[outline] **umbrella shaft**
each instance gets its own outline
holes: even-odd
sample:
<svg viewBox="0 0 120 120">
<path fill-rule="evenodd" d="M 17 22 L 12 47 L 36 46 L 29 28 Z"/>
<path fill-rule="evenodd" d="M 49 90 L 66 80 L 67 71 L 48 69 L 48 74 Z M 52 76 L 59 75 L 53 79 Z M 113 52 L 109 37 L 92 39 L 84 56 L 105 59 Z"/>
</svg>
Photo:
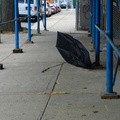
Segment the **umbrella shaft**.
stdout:
<svg viewBox="0 0 120 120">
<path fill-rule="evenodd" d="M 62 65 L 66 63 L 67 62 L 63 62 L 63 63 L 58 64 L 54 66 L 48 67 L 51 68 L 56 67 Z"/>
</svg>

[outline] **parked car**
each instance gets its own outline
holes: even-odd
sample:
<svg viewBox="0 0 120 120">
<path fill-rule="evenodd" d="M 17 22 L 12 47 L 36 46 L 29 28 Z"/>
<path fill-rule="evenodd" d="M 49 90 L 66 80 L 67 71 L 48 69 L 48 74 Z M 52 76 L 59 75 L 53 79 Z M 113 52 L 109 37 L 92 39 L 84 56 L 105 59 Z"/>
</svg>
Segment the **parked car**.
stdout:
<svg viewBox="0 0 120 120">
<path fill-rule="evenodd" d="M 54 5 L 56 9 L 56 14 L 58 11 L 58 7 L 56 3 Z"/>
<path fill-rule="evenodd" d="M 18 0 L 19 14 L 20 17 L 28 16 L 28 7 L 27 0 Z M 33 17 L 36 22 L 37 20 L 37 16 L 33 16 L 36 15 L 37 15 L 37 4 L 36 0 L 30 0 L 30 6 L 31 12 L 30 10 L 32 16 L 33 15 L 32 19 Z M 42 12 L 42 7 L 40 8 L 41 10 Z M 39 15 L 42 16 L 42 13 Z M 39 1 L 40 1 L 41 0 L 39 0 Z"/>
<path fill-rule="evenodd" d="M 46 14 L 48 17 L 52 15 L 52 8 L 50 6 L 50 2 L 49 4 L 46 0 Z M 43 12 L 44 10 L 44 1 L 42 1 L 42 2 Z"/>
<path fill-rule="evenodd" d="M 71 8 L 71 3 L 69 2 L 62 2 L 60 5 L 61 8 L 67 8 L 65 7 Z"/>
<path fill-rule="evenodd" d="M 56 12 L 56 8 L 55 4 L 50 3 L 50 6 L 52 10 L 52 14 L 55 14 Z"/>
<path fill-rule="evenodd" d="M 57 8 L 58 12 L 61 12 L 61 8 L 59 4 L 56 3 Z"/>
</svg>

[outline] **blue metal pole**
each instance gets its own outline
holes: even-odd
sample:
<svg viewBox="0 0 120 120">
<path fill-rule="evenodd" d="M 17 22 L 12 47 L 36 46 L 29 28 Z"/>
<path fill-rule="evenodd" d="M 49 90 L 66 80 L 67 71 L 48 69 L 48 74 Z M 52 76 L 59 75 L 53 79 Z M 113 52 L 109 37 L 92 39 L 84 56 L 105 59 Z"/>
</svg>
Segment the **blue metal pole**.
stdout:
<svg viewBox="0 0 120 120">
<path fill-rule="evenodd" d="M 95 38 L 96 36 L 95 41 L 96 41 L 95 44 L 95 61 L 96 65 L 97 65 L 101 64 L 99 63 L 100 53 L 100 33 L 96 27 L 95 26 L 96 31 L 95 35 L 96 33 Z M 100 26 L 100 0 L 96 0 L 96 24 L 99 28 Z"/>
<path fill-rule="evenodd" d="M 94 14 L 93 16 L 94 12 L 93 14 L 94 9 L 93 8 L 94 0 L 90 0 L 92 1 L 92 27 L 91 25 L 92 29 L 92 42 L 94 42 L 93 39 L 94 34 L 94 30 L 93 27 L 94 29 L 93 21 L 94 17 L 93 19 Z"/>
<path fill-rule="evenodd" d="M 95 46 L 95 25 L 96 13 L 96 0 L 93 0 L 93 6 L 92 4 L 93 8 L 92 11 L 93 15 L 92 26 L 92 40 Z"/>
<path fill-rule="evenodd" d="M 28 18 L 28 41 L 31 41 L 31 18 Z M 28 8 L 28 16 L 30 16 L 31 15 L 30 10 L 31 9 L 30 6 L 30 0 L 27 0 Z"/>
<path fill-rule="evenodd" d="M 15 48 L 18 49 L 19 49 L 19 30 L 18 21 L 15 21 Z M 17 19 L 18 17 L 18 0 L 14 0 L 14 18 Z"/>
<path fill-rule="evenodd" d="M 37 19 L 37 33 L 40 33 L 40 11 L 41 13 L 40 8 L 40 0 L 37 0 L 37 12 L 38 10 Z"/>
<path fill-rule="evenodd" d="M 93 15 L 92 8 L 93 8 L 92 5 L 92 1 L 94 0 L 90 0 L 90 33 L 92 36 L 92 13 Z"/>
<path fill-rule="evenodd" d="M 104 35 L 109 42 L 112 47 L 118 56 L 119 58 L 120 56 L 120 50 L 116 47 L 114 43 L 110 37 L 111 36 L 107 36 L 109 35 L 107 34 L 96 25 L 95 27 Z"/>
<path fill-rule="evenodd" d="M 113 85 L 112 80 L 113 82 L 113 50 L 109 42 L 108 41 L 107 39 L 106 43 L 107 47 L 106 58 L 106 92 L 109 93 L 113 93 Z M 106 0 L 106 33 L 113 41 L 113 0 Z"/>
<path fill-rule="evenodd" d="M 119 12 L 120 10 L 120 0 L 118 0 Z"/>
<path fill-rule="evenodd" d="M 44 0 L 44 30 L 46 30 L 46 0 Z"/>
</svg>

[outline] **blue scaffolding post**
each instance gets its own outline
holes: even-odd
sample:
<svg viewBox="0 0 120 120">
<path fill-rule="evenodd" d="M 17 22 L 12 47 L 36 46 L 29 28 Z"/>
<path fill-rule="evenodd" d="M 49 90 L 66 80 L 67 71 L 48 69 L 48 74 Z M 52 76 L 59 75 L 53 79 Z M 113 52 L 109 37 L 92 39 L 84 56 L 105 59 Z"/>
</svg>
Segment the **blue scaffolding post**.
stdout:
<svg viewBox="0 0 120 120">
<path fill-rule="evenodd" d="M 106 56 L 106 93 L 110 94 L 108 93 L 113 93 L 113 83 L 112 85 L 113 77 L 113 50 L 109 42 L 108 41 L 107 39 L 106 42 L 107 49 Z M 106 33 L 112 40 L 113 38 L 113 0 L 106 0 L 106 14 L 107 12 L 106 17 Z"/>
<path fill-rule="evenodd" d="M 92 9 L 93 7 L 92 6 L 93 2 L 92 4 L 93 0 L 90 0 L 90 33 L 92 36 L 92 19 L 93 13 Z"/>
<path fill-rule="evenodd" d="M 48 30 L 46 28 L 46 0 L 44 0 L 44 30 Z"/>
<path fill-rule="evenodd" d="M 38 10 L 37 19 L 37 33 L 40 34 L 40 14 L 41 10 L 40 9 L 41 5 L 40 4 L 40 0 L 37 0 L 37 12 Z"/>
<path fill-rule="evenodd" d="M 99 62 L 100 56 L 100 33 L 96 27 L 95 30 L 96 31 L 95 35 L 96 33 L 95 38 L 95 61 L 96 65 L 100 65 L 100 60 Z M 96 24 L 99 28 L 100 26 L 100 0 L 96 0 Z"/>
<path fill-rule="evenodd" d="M 120 10 L 120 0 L 118 0 L 119 12 Z"/>
<path fill-rule="evenodd" d="M 113 47 L 114 49 L 118 54 L 119 56 L 119 51 L 115 46 L 112 41 L 109 40 L 113 40 L 113 0 L 106 0 L 106 14 L 107 12 L 106 17 L 106 33 L 108 37 L 107 36 L 106 45 L 107 49 L 106 54 L 106 93 L 102 96 L 100 97 L 103 99 L 116 99 L 120 98 L 119 94 L 118 96 L 117 93 L 113 91 L 113 88 L 115 80 L 116 72 L 113 78 Z"/>
<path fill-rule="evenodd" d="M 27 6 L 28 12 L 28 17 L 29 15 L 28 22 L 28 38 L 26 42 L 27 43 L 33 43 L 31 40 L 31 17 L 30 19 L 31 13 L 30 0 L 27 0 L 28 8 Z"/>
<path fill-rule="evenodd" d="M 92 39 L 94 47 L 95 47 L 95 27 L 96 15 L 96 0 L 92 0 L 92 7 L 93 5 L 92 10 Z"/>
<path fill-rule="evenodd" d="M 15 34 L 15 50 L 14 48 L 13 53 L 22 53 L 23 52 L 22 49 L 19 49 L 19 26 L 18 21 L 16 21 L 14 22 Z M 18 17 L 18 0 L 14 0 L 14 19 L 17 19 Z"/>
</svg>

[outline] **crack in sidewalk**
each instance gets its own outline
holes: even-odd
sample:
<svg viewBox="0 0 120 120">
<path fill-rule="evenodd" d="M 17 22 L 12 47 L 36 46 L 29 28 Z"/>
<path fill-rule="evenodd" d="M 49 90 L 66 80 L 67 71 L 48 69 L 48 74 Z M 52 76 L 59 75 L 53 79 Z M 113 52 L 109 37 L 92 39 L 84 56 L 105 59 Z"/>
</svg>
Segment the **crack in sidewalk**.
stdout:
<svg viewBox="0 0 120 120">
<path fill-rule="evenodd" d="M 36 119 L 38 120 L 42 120 L 43 117 L 47 109 L 49 103 L 52 96 L 52 94 L 50 94 L 47 101 L 42 113 L 41 116 L 39 115 L 40 118 Z M 55 81 L 52 89 L 51 92 L 55 91 L 54 90 L 58 79 L 63 66 L 63 64 L 61 64 L 61 66 Z"/>
</svg>

